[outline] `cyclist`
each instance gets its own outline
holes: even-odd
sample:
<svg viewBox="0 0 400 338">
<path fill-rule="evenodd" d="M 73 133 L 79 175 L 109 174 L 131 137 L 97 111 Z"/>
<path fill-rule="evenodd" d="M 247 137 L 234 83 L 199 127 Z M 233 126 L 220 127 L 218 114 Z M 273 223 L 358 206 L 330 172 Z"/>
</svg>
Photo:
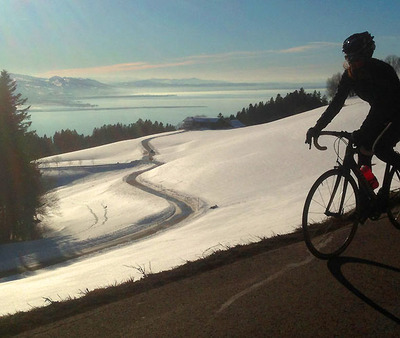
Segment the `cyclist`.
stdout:
<svg viewBox="0 0 400 338">
<path fill-rule="evenodd" d="M 344 41 L 342 50 L 345 55 L 346 63 L 345 70 L 339 83 L 337 91 L 332 101 L 313 127 L 307 131 L 306 142 L 311 145 L 312 139 L 318 136 L 321 130 L 325 128 L 339 112 L 343 106 L 346 99 L 352 91 L 370 104 L 369 113 L 359 129 L 353 132 L 353 141 L 360 151 L 359 159 L 360 165 L 371 165 L 371 158 L 374 153 L 380 159 L 400 169 L 400 155 L 393 148 L 400 140 L 400 81 L 394 69 L 388 64 L 372 57 L 375 47 L 374 37 L 368 32 L 353 34 Z"/>
</svg>

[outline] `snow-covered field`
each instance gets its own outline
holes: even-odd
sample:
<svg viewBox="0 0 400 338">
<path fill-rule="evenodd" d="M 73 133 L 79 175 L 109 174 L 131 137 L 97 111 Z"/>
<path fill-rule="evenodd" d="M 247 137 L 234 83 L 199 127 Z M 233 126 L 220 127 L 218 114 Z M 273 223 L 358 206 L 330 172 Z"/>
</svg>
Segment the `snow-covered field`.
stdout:
<svg viewBox="0 0 400 338">
<path fill-rule="evenodd" d="M 171 204 L 165 200 L 129 185 L 125 180 L 131 173 L 151 168 L 151 164 L 141 162 L 144 150 L 140 141 L 151 137 L 150 144 L 156 151 L 155 160 L 165 163 L 139 175 L 138 180 L 154 188 L 190 198 L 196 210 L 195 214 L 179 224 L 145 238 L 109 248 L 42 269 L 0 279 L 0 315 L 45 305 L 44 298 L 57 300 L 81 295 L 83 290 L 98 288 L 133 278 L 138 279 L 142 276 L 134 267 L 140 266 L 155 272 L 168 269 L 199 258 L 219 248 L 253 241 L 276 234 L 289 232 L 300 225 L 303 203 L 310 186 L 319 175 L 334 164 L 335 156 L 332 149 L 325 152 L 309 149 L 304 143 L 306 130 L 312 126 L 323 111 L 325 107 L 268 124 L 232 130 L 177 132 L 121 142 L 43 159 L 44 174 L 52 177 L 61 185 L 47 196 L 53 203 L 42 223 L 47 230 L 45 239 L 37 241 L 0 246 L 0 272 L 21 266 L 32 266 L 41 260 L 84 252 L 92 247 L 144 228 L 171 213 Z M 327 129 L 352 130 L 358 127 L 368 111 L 368 105 L 357 99 L 352 99 Z M 324 138 L 321 142 L 332 146 L 333 138 Z"/>
</svg>

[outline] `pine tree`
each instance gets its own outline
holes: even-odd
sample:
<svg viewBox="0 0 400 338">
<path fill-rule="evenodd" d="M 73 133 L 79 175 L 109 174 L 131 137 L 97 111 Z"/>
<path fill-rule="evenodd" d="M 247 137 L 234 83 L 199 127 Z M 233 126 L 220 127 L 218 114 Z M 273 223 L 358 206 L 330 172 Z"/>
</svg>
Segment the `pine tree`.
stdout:
<svg viewBox="0 0 400 338">
<path fill-rule="evenodd" d="M 39 171 L 35 164 L 31 162 L 31 155 L 29 149 L 29 136 L 34 132 L 27 132 L 31 122 L 29 121 L 30 117 L 27 112 L 29 108 L 19 109 L 26 103 L 26 99 L 22 99 L 20 94 L 14 94 L 16 87 L 16 83 L 10 77 L 6 71 L 2 71 L 0 77 L 0 242 L 6 242 L 16 240 L 24 240 L 34 237 L 37 223 L 36 215 L 36 211 L 40 204 L 40 198 L 41 188 Z"/>
</svg>

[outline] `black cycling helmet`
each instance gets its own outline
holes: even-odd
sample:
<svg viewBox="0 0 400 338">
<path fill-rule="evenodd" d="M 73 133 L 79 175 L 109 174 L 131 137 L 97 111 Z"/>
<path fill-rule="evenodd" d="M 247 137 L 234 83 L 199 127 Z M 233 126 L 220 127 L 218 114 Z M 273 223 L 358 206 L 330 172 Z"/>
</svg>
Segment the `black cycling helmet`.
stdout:
<svg viewBox="0 0 400 338">
<path fill-rule="evenodd" d="M 342 50 L 346 58 L 349 62 L 356 61 L 360 59 L 371 58 L 375 49 L 375 43 L 373 39 L 374 37 L 370 33 L 366 31 L 367 32 L 353 34 L 344 41 Z"/>
</svg>

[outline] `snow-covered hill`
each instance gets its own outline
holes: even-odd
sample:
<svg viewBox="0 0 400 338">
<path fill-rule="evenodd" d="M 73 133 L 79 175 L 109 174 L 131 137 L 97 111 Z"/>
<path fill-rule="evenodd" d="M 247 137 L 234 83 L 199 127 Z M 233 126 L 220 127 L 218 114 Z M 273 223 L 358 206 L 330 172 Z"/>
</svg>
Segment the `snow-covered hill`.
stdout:
<svg viewBox="0 0 400 338">
<path fill-rule="evenodd" d="M 254 241 L 280 233 L 288 233 L 300 225 L 303 202 L 311 184 L 320 174 L 334 164 L 335 157 L 332 151 L 320 152 L 314 149 L 310 151 L 304 143 L 306 129 L 313 125 L 324 109 L 323 107 L 293 117 L 267 124 L 233 130 L 180 132 L 156 135 L 149 142 L 156 152 L 155 160 L 165 163 L 141 174 L 138 180 L 158 190 L 170 191 L 195 201 L 196 214 L 171 228 L 142 239 L 46 268 L 0 279 L 0 314 L 44 305 L 44 297 L 54 299 L 79 296 L 80 290 L 97 288 L 125 280 L 131 277 L 140 278 L 140 273 L 131 266 L 144 266 L 156 273 L 198 258 L 221 247 Z M 59 186 L 48 195 L 55 202 L 42 221 L 47 230 L 45 239 L 38 241 L 0 246 L 0 270 L 4 271 L 14 267 L 31 265 L 45 258 L 82 252 L 95 244 L 102 243 L 145 226 L 169 213 L 172 205 L 163 199 L 137 189 L 125 181 L 132 172 L 149 169 L 151 164 L 141 162 L 144 150 L 141 143 L 144 138 L 121 142 L 43 159 L 43 172 L 58 181 Z M 368 105 L 357 99 L 352 99 L 328 129 L 352 130 L 358 127 L 368 111 Z M 333 140 L 328 138 L 321 142 L 332 146 Z"/>
</svg>

